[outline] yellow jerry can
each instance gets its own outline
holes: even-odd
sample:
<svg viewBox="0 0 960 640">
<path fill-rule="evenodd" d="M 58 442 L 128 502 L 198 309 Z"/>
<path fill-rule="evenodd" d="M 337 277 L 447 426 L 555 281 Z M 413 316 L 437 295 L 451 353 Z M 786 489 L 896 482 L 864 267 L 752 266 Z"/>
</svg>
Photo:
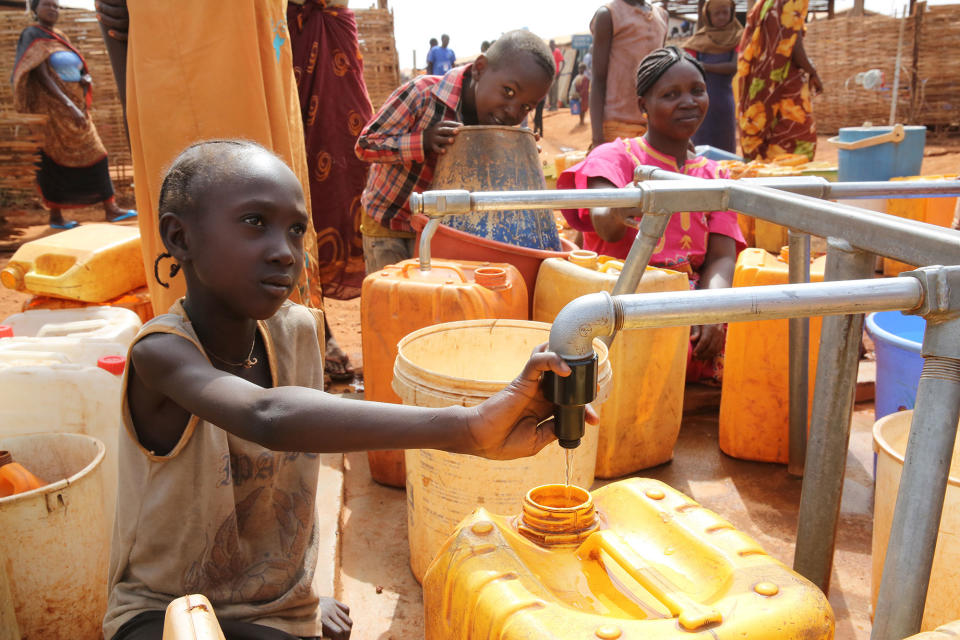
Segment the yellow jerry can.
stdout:
<svg viewBox="0 0 960 640">
<path fill-rule="evenodd" d="M 104 302 L 145 285 L 146 278 L 142 263 L 140 234 L 137 228 L 111 224 L 89 224 L 24 243 L 15 253 L 7 265 L 0 273 L 0 282 L 7 288 L 42 295 L 98 303 Z"/>
<path fill-rule="evenodd" d="M 784 463 L 789 462 L 789 319 L 732 323 L 728 325 L 725 347 L 718 439 L 720 449 L 726 454 L 739 459 Z M 736 263 L 733 286 L 740 287 L 787 284 L 789 280 L 788 254 L 774 255 L 762 249 L 748 248 L 741 252 Z M 808 369 L 808 408 L 812 405 L 822 318 L 810 318 Z M 810 278 L 812 282 L 823 282 L 826 258 L 820 257 L 811 261 Z"/>
<path fill-rule="evenodd" d="M 613 377 L 610 399 L 599 408 L 600 426 L 595 476 L 602 478 L 618 477 L 670 461 L 681 426 L 689 334 L 689 327 L 666 327 L 662 328 L 622 330 L 612 344 L 609 354 Z M 543 262 L 538 273 L 533 296 L 533 321 L 552 322 L 565 305 L 583 295 L 600 291 L 612 292 L 624 262 L 589 251 L 572 251 L 567 260 L 549 258 Z M 689 290 L 687 274 L 649 266 L 637 287 L 637 293 Z"/>
<path fill-rule="evenodd" d="M 426 573 L 423 583 L 426 640 L 497 638 L 501 640 L 619 639 L 628 640 L 700 637 L 717 639 L 832 639 L 835 619 L 826 597 L 817 587 L 764 552 L 756 542 L 734 528 L 731 524 L 665 484 L 652 479 L 629 478 L 589 493 L 577 486 L 547 485 L 529 490 L 519 516 L 498 516 L 479 508 L 460 523 Z"/>
</svg>

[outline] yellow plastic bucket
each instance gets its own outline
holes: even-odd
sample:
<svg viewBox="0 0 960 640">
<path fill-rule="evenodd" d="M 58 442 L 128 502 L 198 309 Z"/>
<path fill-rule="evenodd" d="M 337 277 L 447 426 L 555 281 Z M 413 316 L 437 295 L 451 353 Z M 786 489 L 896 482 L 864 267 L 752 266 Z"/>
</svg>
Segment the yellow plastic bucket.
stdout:
<svg viewBox="0 0 960 640">
<path fill-rule="evenodd" d="M 933 564 L 921 627 L 921 631 L 931 631 L 942 625 L 960 618 L 960 515 L 960 438 L 953 452 L 949 481 L 945 497 Z M 913 411 L 907 410 L 885 416 L 876 422 L 873 429 L 874 448 L 878 455 L 876 474 L 872 556 L 872 604 L 875 609 L 892 522 Z"/>
<path fill-rule="evenodd" d="M 566 451 L 553 442 L 535 456 L 511 461 L 492 461 L 473 456 L 425 449 L 412 449 L 405 452 L 408 525 L 411 568 L 418 581 L 459 521 L 480 505 L 494 513 L 509 514 L 520 510 L 525 493 L 533 486 L 565 482 Z M 460 321 L 431 326 L 409 334 L 400 341 L 394 372 L 393 388 L 405 404 L 430 407 L 474 406 L 502 389 L 519 374 L 535 346 L 548 340 L 550 324 L 529 321 L 501 319 Z M 571 483 L 584 488 L 593 484 L 599 430 L 588 427 L 579 447 L 572 450 Z M 599 358 L 598 376 L 601 401 L 610 383 L 611 373 L 605 346 L 598 340 L 593 343 Z"/>
<path fill-rule="evenodd" d="M 12 457 L 50 484 L 34 490 L 0 499 L 0 596 L 8 592 L 19 637 L 52 640 L 94 639 L 102 637 L 101 623 L 106 610 L 109 541 L 102 499 L 101 465 L 105 452 L 104 444 L 95 438 L 83 434 L 45 433 L 0 439 L 0 449 L 11 451 Z M 3 613 L 5 607 L 0 606 L 0 617 L 9 617 Z"/>
</svg>

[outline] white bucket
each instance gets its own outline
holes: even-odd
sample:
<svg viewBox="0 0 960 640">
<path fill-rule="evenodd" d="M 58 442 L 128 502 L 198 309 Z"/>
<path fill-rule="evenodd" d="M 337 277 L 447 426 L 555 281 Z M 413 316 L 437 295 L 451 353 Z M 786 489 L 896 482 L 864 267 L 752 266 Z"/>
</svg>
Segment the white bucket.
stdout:
<svg viewBox="0 0 960 640">
<path fill-rule="evenodd" d="M 105 528 L 107 535 L 111 534 L 116 500 L 118 477 L 118 442 L 121 425 L 122 376 L 112 374 L 96 366 L 48 361 L 53 355 L 42 352 L 28 352 L 0 351 L 0 437 L 52 432 L 85 434 L 95 437 L 102 442 L 106 449 L 102 473 Z M 16 353 L 21 357 L 8 361 L 4 358 Z M 37 356 L 35 360 L 30 359 L 31 354 Z"/>
<path fill-rule="evenodd" d="M 409 449 L 405 451 L 408 530 L 412 571 L 419 582 L 445 541 L 463 518 L 480 505 L 495 514 L 513 514 L 521 511 L 524 495 L 533 487 L 565 481 L 566 450 L 552 442 L 535 456 L 511 461 L 493 461 L 473 456 L 426 449 Z M 400 340 L 394 372 L 393 388 L 405 404 L 429 407 L 474 406 L 502 389 L 519 374 L 536 346 L 549 339 L 550 324 L 519 320 L 471 320 L 436 325 L 413 332 Z M 572 484 L 589 489 L 593 482 L 599 429 L 588 426 L 580 446 L 572 450 Z M 593 343 L 599 356 L 598 379 L 600 390 L 598 399 L 602 401 L 612 377 L 605 346 L 598 340 Z"/>
<path fill-rule="evenodd" d="M 960 437 L 953 450 L 949 480 L 945 496 L 933 563 L 921 626 L 921 631 L 931 631 L 946 623 L 960 619 Z M 874 448 L 878 455 L 875 484 L 875 500 L 872 551 L 872 603 L 875 610 L 904 460 L 913 410 L 888 414 L 876 422 L 873 428 Z"/>
<path fill-rule="evenodd" d="M 49 640 L 92 640 L 102 638 L 102 620 L 106 609 L 109 542 L 103 508 L 100 464 L 104 455 L 104 445 L 93 437 L 77 434 L 36 434 L 0 439 L 0 450 L 10 450 L 13 458 L 49 484 L 34 490 L 0 499 L 0 572 L 0 594 L 9 593 L 19 637 Z"/>
</svg>

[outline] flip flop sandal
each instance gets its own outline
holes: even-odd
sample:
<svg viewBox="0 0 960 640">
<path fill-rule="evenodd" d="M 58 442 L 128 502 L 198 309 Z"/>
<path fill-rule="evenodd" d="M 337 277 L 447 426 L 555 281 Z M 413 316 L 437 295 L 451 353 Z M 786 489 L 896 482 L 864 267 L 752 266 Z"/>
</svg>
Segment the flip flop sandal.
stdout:
<svg viewBox="0 0 960 640">
<path fill-rule="evenodd" d="M 62 230 L 67 230 L 72 229 L 80 225 L 76 220 L 69 220 L 62 223 L 52 223 L 49 225 L 51 229 Z"/>
<path fill-rule="evenodd" d="M 108 222 L 114 223 L 132 219 L 137 217 L 137 211 L 131 209 L 111 220 Z"/>
</svg>

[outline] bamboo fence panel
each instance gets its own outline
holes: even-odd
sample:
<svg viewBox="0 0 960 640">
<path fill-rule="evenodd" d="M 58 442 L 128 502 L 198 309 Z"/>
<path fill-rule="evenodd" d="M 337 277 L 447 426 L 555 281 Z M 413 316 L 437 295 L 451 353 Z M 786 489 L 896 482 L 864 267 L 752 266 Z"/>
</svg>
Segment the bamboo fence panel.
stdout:
<svg viewBox="0 0 960 640">
<path fill-rule="evenodd" d="M 840 127 L 857 126 L 867 122 L 877 125 L 888 125 L 901 19 L 879 15 L 820 20 L 809 23 L 804 43 L 806 51 L 817 68 L 824 86 L 824 94 L 814 99 L 814 115 L 819 133 L 835 133 Z M 896 121 L 907 124 L 921 124 L 936 128 L 960 126 L 960 68 L 947 62 L 950 51 L 960 44 L 960 4 L 926 7 L 923 14 L 904 18 Z M 884 87 L 879 91 L 865 89 L 855 83 L 856 74 L 878 68 L 884 73 Z M 913 68 L 915 47 L 918 54 L 916 72 Z"/>
<path fill-rule="evenodd" d="M 395 45 L 393 13 L 385 9 L 354 10 L 357 22 L 359 42 L 364 66 L 364 80 L 375 112 L 400 84 L 398 53 Z"/>
<path fill-rule="evenodd" d="M 922 84 L 920 118 L 924 124 L 935 125 L 960 126 L 960 70 L 955 63 L 957 47 L 960 47 L 960 5 L 929 6 L 922 20 L 922 33 L 919 49 L 919 79 Z"/>
</svg>

